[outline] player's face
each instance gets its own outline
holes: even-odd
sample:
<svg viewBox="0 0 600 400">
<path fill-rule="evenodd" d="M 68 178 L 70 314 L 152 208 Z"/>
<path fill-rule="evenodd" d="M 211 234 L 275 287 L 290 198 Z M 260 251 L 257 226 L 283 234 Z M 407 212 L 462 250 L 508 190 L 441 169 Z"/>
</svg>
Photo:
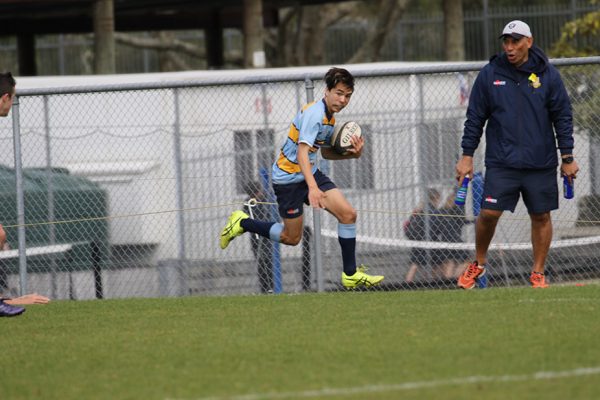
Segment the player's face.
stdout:
<svg viewBox="0 0 600 400">
<path fill-rule="evenodd" d="M 325 101 L 330 112 L 335 113 L 340 111 L 348 104 L 353 93 L 353 90 L 349 88 L 349 87 L 342 83 L 338 83 L 335 87 L 330 90 L 328 88 L 325 92 Z"/>
<path fill-rule="evenodd" d="M 12 106 L 14 97 L 14 90 L 12 94 L 7 94 L 3 95 L 0 99 L 0 116 L 5 118 L 8 114 Z"/>
<path fill-rule="evenodd" d="M 531 47 L 533 42 L 532 38 L 523 37 L 519 39 L 516 39 L 507 35 L 502 39 L 503 49 L 507 56 L 509 62 L 517 67 L 518 67 L 525 63 L 528 59 L 528 52 Z"/>
</svg>

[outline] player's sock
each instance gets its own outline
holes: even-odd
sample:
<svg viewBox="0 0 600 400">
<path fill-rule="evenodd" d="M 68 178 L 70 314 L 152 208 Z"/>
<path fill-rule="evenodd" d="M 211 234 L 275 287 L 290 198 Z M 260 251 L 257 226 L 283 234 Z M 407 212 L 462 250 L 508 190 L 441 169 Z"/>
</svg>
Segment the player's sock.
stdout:
<svg viewBox="0 0 600 400">
<path fill-rule="evenodd" d="M 274 223 L 270 228 L 268 237 L 272 240 L 276 242 L 281 242 L 281 232 L 283 231 L 284 225 L 280 223 Z"/>
<path fill-rule="evenodd" d="M 341 248 L 344 273 L 349 276 L 353 275 L 356 271 L 355 246 L 356 248 L 356 228 L 355 224 L 344 224 L 338 223 L 338 238 Z"/>
<path fill-rule="evenodd" d="M 270 231 L 274 225 L 277 225 L 277 223 L 270 221 L 259 221 L 251 218 L 247 218 L 240 221 L 241 227 L 247 232 L 257 233 L 262 236 L 267 238 L 271 238 Z"/>
</svg>

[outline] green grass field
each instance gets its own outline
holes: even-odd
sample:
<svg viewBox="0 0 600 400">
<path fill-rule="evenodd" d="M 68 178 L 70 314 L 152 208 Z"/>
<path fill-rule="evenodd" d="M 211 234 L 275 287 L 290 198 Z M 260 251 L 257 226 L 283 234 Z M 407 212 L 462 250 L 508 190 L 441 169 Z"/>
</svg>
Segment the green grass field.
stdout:
<svg viewBox="0 0 600 400">
<path fill-rule="evenodd" d="M 1 344 L 0 399 L 244 399 L 484 399 L 600 399 L 600 286 L 591 284 L 536 290 L 527 288 L 456 291 L 369 292 L 290 295 L 54 302 L 46 306 L 30 306 L 21 317 L 0 319 Z"/>
</svg>

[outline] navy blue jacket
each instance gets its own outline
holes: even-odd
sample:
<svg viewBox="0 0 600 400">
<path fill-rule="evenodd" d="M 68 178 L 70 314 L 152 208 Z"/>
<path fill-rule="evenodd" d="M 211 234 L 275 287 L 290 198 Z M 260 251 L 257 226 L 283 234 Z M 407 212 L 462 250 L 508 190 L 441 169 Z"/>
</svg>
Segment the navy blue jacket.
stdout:
<svg viewBox="0 0 600 400">
<path fill-rule="evenodd" d="M 480 141 L 484 126 L 487 120 L 485 163 L 486 167 L 504 167 L 524 169 L 543 169 L 558 166 L 557 146 L 563 154 L 572 154 L 574 144 L 573 135 L 572 110 L 570 101 L 559 73 L 549 62 L 545 54 L 537 46 L 531 46 L 527 63 L 517 68 L 508 62 L 505 52 L 493 57 L 477 76 L 470 95 L 462 142 L 463 154 L 472 156 Z"/>
</svg>

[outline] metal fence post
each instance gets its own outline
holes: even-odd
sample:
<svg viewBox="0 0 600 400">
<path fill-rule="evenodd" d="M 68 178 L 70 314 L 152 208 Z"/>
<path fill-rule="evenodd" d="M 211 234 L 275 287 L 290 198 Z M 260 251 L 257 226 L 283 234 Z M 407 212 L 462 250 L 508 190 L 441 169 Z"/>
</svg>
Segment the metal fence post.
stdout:
<svg viewBox="0 0 600 400">
<path fill-rule="evenodd" d="M 175 117 L 173 129 L 173 152 L 176 190 L 177 230 L 176 235 L 178 243 L 177 242 L 179 267 L 182 272 L 186 260 L 185 237 L 184 203 L 183 196 L 182 169 L 181 138 L 180 125 L 179 88 L 175 88 L 173 91 L 174 97 L 174 109 Z"/>
<path fill-rule="evenodd" d="M 54 245 L 56 242 L 56 235 L 55 226 L 53 223 L 55 220 L 55 208 L 54 191 L 52 177 L 51 137 L 50 134 L 49 111 L 48 106 L 48 96 L 43 96 L 44 121 L 44 125 L 46 148 L 46 179 L 48 200 L 48 222 L 50 222 L 49 227 L 49 241 L 50 245 Z M 56 260 L 54 255 L 50 255 L 51 287 L 51 298 L 57 298 L 56 267 Z"/>
<path fill-rule="evenodd" d="M 277 242 L 273 242 L 272 266 L 273 288 L 274 293 L 279 294 L 283 292 L 282 282 L 281 257 L 280 248 L 281 244 Z M 269 111 L 267 105 L 268 98 L 267 95 L 267 84 L 263 83 L 261 86 L 261 94 L 263 121 L 263 128 L 266 134 L 270 128 L 269 119 Z M 270 174 L 262 165 L 259 172 L 259 173 L 265 193 L 268 193 L 268 189 L 271 185 Z M 275 219 L 278 218 L 277 207 L 273 207 Z"/>
<path fill-rule="evenodd" d="M 314 268 L 316 275 L 317 291 L 320 292 L 324 291 L 324 279 L 322 265 L 321 242 L 321 218 L 320 209 L 316 208 L 313 208 L 313 217 L 314 231 L 313 238 L 314 260 Z M 312 80 L 307 77 L 305 80 L 305 86 L 307 98 L 307 103 L 314 101 L 314 85 Z M 319 167 L 319 162 L 320 158 L 317 152 L 317 167 Z"/>
<path fill-rule="evenodd" d="M 16 186 L 17 208 L 18 240 L 19 260 L 20 294 L 24 296 L 27 292 L 27 273 L 26 246 L 24 206 L 24 191 L 23 186 L 22 163 L 19 108 L 19 98 L 15 95 L 13 103 L 12 115 L 13 123 L 13 136 L 14 154 L 15 172 Z"/>
</svg>

